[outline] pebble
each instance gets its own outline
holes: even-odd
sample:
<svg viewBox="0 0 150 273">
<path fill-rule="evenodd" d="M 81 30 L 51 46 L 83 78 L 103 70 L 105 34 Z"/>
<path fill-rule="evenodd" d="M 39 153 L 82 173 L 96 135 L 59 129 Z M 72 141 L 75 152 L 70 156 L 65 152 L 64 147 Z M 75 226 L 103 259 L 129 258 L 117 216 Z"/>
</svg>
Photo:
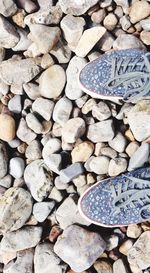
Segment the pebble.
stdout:
<svg viewBox="0 0 150 273">
<path fill-rule="evenodd" d="M 78 210 L 77 203 L 75 200 L 75 196 L 70 196 L 66 198 L 61 205 L 57 208 L 56 213 L 56 218 L 59 224 L 60 228 L 64 230 L 65 229 L 69 226 L 76 223 L 82 225 L 90 226 L 89 225 L 91 224 L 83 218 L 80 214 Z"/>
<path fill-rule="evenodd" d="M 120 153 L 124 152 L 125 150 L 126 144 L 127 146 L 127 142 L 126 138 L 121 134 L 123 133 L 118 132 L 115 137 L 111 140 L 109 142 L 109 146 L 115 150 L 116 151 Z"/>
<path fill-rule="evenodd" d="M 110 13 L 104 18 L 103 22 L 104 26 L 107 30 L 112 31 L 116 26 L 118 22 L 118 20 L 115 14 L 111 13 Z"/>
<path fill-rule="evenodd" d="M 148 268 L 150 265 L 149 254 L 150 256 L 150 231 L 146 231 L 141 234 L 141 235 L 131 248 L 129 249 L 128 254 L 128 261 L 131 267 L 132 266 L 136 266 L 138 270 L 139 269 L 143 270 Z"/>
<path fill-rule="evenodd" d="M 150 45 L 150 35 L 149 31 L 142 31 L 140 34 L 140 38 L 145 45 Z"/>
<path fill-rule="evenodd" d="M 90 232 L 83 228 L 76 225 L 72 225 L 68 227 L 67 227 L 62 234 L 58 237 L 57 241 L 54 246 L 54 252 L 64 261 L 71 267 L 71 269 L 77 272 L 81 272 L 89 268 L 96 260 L 105 250 L 106 246 L 105 242 L 99 234 L 94 232 Z M 91 249 L 93 250 L 91 253 Z"/>
<path fill-rule="evenodd" d="M 4 251 L 9 251 L 11 252 L 18 251 L 31 248 L 31 247 L 35 247 L 39 242 L 41 240 L 42 232 L 42 227 L 27 226 L 16 231 L 10 232 L 5 234 L 2 239 L 1 242 L 1 250 Z"/>
<path fill-rule="evenodd" d="M 144 49 L 145 47 L 141 41 L 135 36 L 131 34 L 120 34 L 114 42 L 113 45 L 113 49 L 117 50 L 126 49 L 133 48 Z"/>
<path fill-rule="evenodd" d="M 0 114 L 0 139 L 5 141 L 8 142 L 14 139 L 15 137 L 16 132 L 16 128 L 15 119 L 11 116 L 8 114 Z"/>
<path fill-rule="evenodd" d="M 67 189 L 67 188 L 69 185 L 65 183 L 64 183 L 61 181 L 59 176 L 56 176 L 54 183 L 56 188 L 59 190 L 63 190 Z"/>
<path fill-rule="evenodd" d="M 140 236 L 142 232 L 142 229 L 139 225 L 135 224 L 131 224 L 133 225 L 129 225 L 127 228 L 127 233 L 126 233 L 129 238 L 133 238 L 136 239 Z"/>
<path fill-rule="evenodd" d="M 9 91 L 9 86 L 0 79 L 0 94 L 5 95 L 7 95 Z M 1 55 L 0 57 L 0 62 L 1 60 Z"/>
<path fill-rule="evenodd" d="M 23 159 L 19 157 L 14 157 L 12 158 L 11 159 L 9 165 L 9 171 L 10 175 L 11 175 L 15 178 L 21 178 L 23 176 L 25 165 L 25 163 Z"/>
<path fill-rule="evenodd" d="M 51 55 L 47 53 L 48 54 L 44 54 L 42 57 L 41 62 L 41 67 L 44 69 L 46 69 L 51 66 L 54 65 L 54 61 Z"/>
<path fill-rule="evenodd" d="M 96 173 L 97 174 L 107 174 L 108 172 L 109 165 L 110 159 L 108 157 L 104 156 L 99 156 L 97 157 L 93 157 L 89 164 L 89 166 L 92 172 Z"/>
<path fill-rule="evenodd" d="M 123 10 L 123 11 L 125 14 L 128 13 L 129 4 L 128 0 L 115 0 L 115 4 L 116 2 L 117 6 L 121 6 Z"/>
<path fill-rule="evenodd" d="M 50 100 L 42 98 L 38 98 L 33 102 L 32 107 L 33 111 L 37 113 L 41 116 L 46 120 L 49 121 L 51 119 L 52 113 L 54 106 L 54 102 Z"/>
<path fill-rule="evenodd" d="M 20 39 L 16 46 L 14 48 L 13 46 L 13 51 L 24 51 L 28 49 L 28 48 L 31 44 L 31 42 L 28 37 L 28 32 L 24 30 L 18 28 L 17 31 L 20 37 Z"/>
<path fill-rule="evenodd" d="M 20 113 L 22 109 L 21 102 L 21 96 L 19 95 L 15 95 L 14 97 L 10 99 L 8 105 L 8 109 L 14 113 L 19 114 Z"/>
<path fill-rule="evenodd" d="M 83 114 L 87 114 L 93 110 L 94 106 L 98 105 L 96 104 L 96 100 L 92 98 L 91 98 L 87 100 L 84 104 L 81 110 Z M 93 113 L 92 111 L 92 114 L 94 117 Z"/>
<path fill-rule="evenodd" d="M 62 10 L 65 14 L 71 14 L 76 16 L 84 14 L 87 10 L 94 6 L 98 1 L 99 0 L 87 0 L 83 5 L 83 2 L 81 1 L 76 2 L 72 0 L 68 2 L 69 1 L 63 0 L 59 0 L 59 4 Z"/>
<path fill-rule="evenodd" d="M 26 13 L 23 9 L 18 9 L 14 15 L 12 17 L 12 21 L 18 26 L 22 28 L 25 28 L 25 24 L 24 21 Z"/>
<path fill-rule="evenodd" d="M 1 36 L 0 43 L 0 47 L 3 47 L 9 49 L 7 48 L 11 48 L 15 46 L 16 46 L 16 45 L 19 41 L 19 35 L 16 30 L 14 26 L 6 19 L 1 14 L 0 16 L 0 38 Z M 1 8 L 2 6 L 2 5 L 0 6 Z"/>
<path fill-rule="evenodd" d="M 87 61 L 83 58 L 77 57 L 79 56 L 74 56 L 70 61 L 66 70 L 67 81 L 65 89 L 65 93 L 67 97 L 71 100 L 75 100 L 81 97 L 83 93 L 83 92 L 79 86 L 78 81 L 78 74 L 81 69 L 86 65 Z"/>
<path fill-rule="evenodd" d="M 121 258 L 117 260 L 113 263 L 113 273 L 120 273 L 120 272 L 124 273 L 128 273 L 128 270 L 122 259 Z"/>
<path fill-rule="evenodd" d="M 110 116 L 111 118 L 111 112 L 109 108 L 106 103 L 105 103 L 101 101 L 102 102 L 100 102 L 97 104 L 93 105 L 92 112 L 92 116 L 96 118 L 97 120 L 102 121 L 108 119 Z"/>
<path fill-rule="evenodd" d="M 114 136 L 114 132 L 113 123 L 112 119 L 108 119 L 110 120 L 107 120 L 95 123 L 88 126 L 87 137 L 90 140 L 95 143 L 100 142 L 106 142 L 112 140 Z"/>
<path fill-rule="evenodd" d="M 4 177 L 7 173 L 7 171 L 8 157 L 6 147 L 4 143 L 2 142 L 0 142 L 0 179 Z"/>
<path fill-rule="evenodd" d="M 34 263 L 35 273 L 44 273 L 49 272 L 62 273 L 66 272 L 67 265 L 62 263 L 61 264 L 61 259 L 55 254 L 53 248 L 53 244 L 47 242 L 43 242 L 45 243 L 38 244 L 35 249 Z"/>
<path fill-rule="evenodd" d="M 46 198 L 52 189 L 53 185 L 53 178 L 52 173 L 44 163 L 44 161 L 42 160 L 36 160 L 32 162 L 25 168 L 24 176 L 25 182 L 31 193 L 31 194 L 35 200 L 39 202 L 43 201 L 44 198 Z"/>
<path fill-rule="evenodd" d="M 85 57 L 91 50 L 95 45 L 101 38 L 104 34 L 105 34 L 106 30 L 104 27 L 98 26 L 94 26 L 96 27 L 93 27 L 84 31 L 79 41 L 75 50 L 76 55 L 80 57 Z"/>
<path fill-rule="evenodd" d="M 53 48 L 50 52 L 55 58 L 56 56 L 57 61 L 61 64 L 63 64 L 68 63 L 71 57 L 71 51 L 68 45 L 66 45 L 66 43 L 62 41 L 59 41 Z"/>
<path fill-rule="evenodd" d="M 34 140 L 30 142 L 26 149 L 25 154 L 26 158 L 31 161 L 33 161 L 37 159 L 40 159 L 42 157 L 41 146 L 39 141 L 38 140 Z"/>
<path fill-rule="evenodd" d="M 31 130 L 37 134 L 41 134 L 42 133 L 44 129 L 42 124 L 35 114 L 33 113 L 29 113 L 28 115 L 27 113 L 26 119 L 27 125 Z"/>
<path fill-rule="evenodd" d="M 116 150 L 115 150 L 110 147 L 102 147 L 100 150 L 100 154 L 98 153 L 97 155 L 95 152 L 95 156 L 96 154 L 97 156 L 101 154 L 105 156 L 110 158 L 114 158 L 117 157 L 117 153 Z"/>
<path fill-rule="evenodd" d="M 118 246 L 119 242 L 119 236 L 115 234 L 113 234 L 109 236 L 106 240 L 107 247 L 106 248 L 107 251 L 111 251 L 111 250 L 116 248 Z"/>
<path fill-rule="evenodd" d="M 143 143 L 135 152 L 131 157 L 129 161 L 128 170 L 129 171 L 131 171 L 137 168 L 139 168 L 143 166 L 147 161 L 148 163 L 150 151 L 150 147 L 148 143 Z"/>
<path fill-rule="evenodd" d="M 140 1 L 135 1 L 131 6 L 129 13 L 131 23 L 134 24 L 145 18 L 149 16 L 150 12 L 150 6 L 148 2 L 144 0 L 142 2 Z"/>
<path fill-rule="evenodd" d="M 35 100 L 40 97 L 39 86 L 37 84 L 33 83 L 25 83 L 27 84 L 23 84 L 23 88 L 25 92 L 30 99 Z"/>
<path fill-rule="evenodd" d="M 60 168 L 61 170 L 62 159 L 61 154 L 53 154 L 55 153 L 51 154 L 44 158 L 44 161 L 46 165 L 47 165 L 50 170 L 57 174 L 59 174 Z"/>
<path fill-rule="evenodd" d="M 121 17 L 119 21 L 123 30 L 127 31 L 131 26 L 131 23 L 128 16 L 126 15 L 125 15 Z"/>
<path fill-rule="evenodd" d="M 57 152 L 61 149 L 61 141 L 57 138 L 50 138 L 44 146 L 42 152 L 42 156 L 44 159 L 48 157 L 50 155 Z"/>
<path fill-rule="evenodd" d="M 5 1 L 5 2 L 1 0 L 0 3 L 0 14 L 5 15 L 3 16 L 7 17 L 11 16 L 15 14 L 17 10 L 17 7 L 15 3 L 11 0 Z"/>
<path fill-rule="evenodd" d="M 66 77 L 64 69 L 59 65 L 53 65 L 44 71 L 41 75 L 39 81 L 39 88 L 41 96 L 42 96 L 49 99 L 54 98 L 54 99 L 58 97 L 62 92 L 66 82 Z"/>
<path fill-rule="evenodd" d="M 146 31 L 150 31 L 150 18 L 146 18 L 148 19 L 140 20 L 140 24 L 142 28 Z"/>
<path fill-rule="evenodd" d="M 49 194 L 48 198 L 53 200 L 59 203 L 64 199 L 65 195 L 65 193 L 64 192 L 59 190 L 55 187 L 53 187 L 50 194 Z M 56 215 L 55 216 L 56 218 Z"/>
<path fill-rule="evenodd" d="M 64 97 L 63 97 L 57 101 L 53 110 L 53 120 L 62 126 L 68 121 L 72 111 L 73 107 L 72 103 L 68 98 Z"/>
<path fill-rule="evenodd" d="M 33 1 L 29 0 L 23 1 L 25 0 L 18 0 L 18 5 L 22 8 L 28 13 L 31 13 L 37 10 L 37 6 Z"/>
<path fill-rule="evenodd" d="M 55 206 L 55 202 L 53 201 L 49 202 L 43 202 L 35 203 L 33 207 L 33 214 L 35 218 L 38 222 L 44 222 L 54 207 Z"/>
<path fill-rule="evenodd" d="M 36 134 L 29 128 L 24 118 L 21 118 L 20 121 L 17 131 L 17 137 L 24 142 L 29 143 L 35 139 L 36 138 Z"/>
<path fill-rule="evenodd" d="M 97 273 L 113 273 L 112 269 L 112 265 L 106 260 L 102 260 L 101 259 L 97 260 L 94 264 L 94 269 L 95 269 Z"/>
<path fill-rule="evenodd" d="M 136 152 L 139 147 L 139 146 L 138 142 L 134 141 L 132 142 L 130 142 L 126 148 L 125 152 L 127 153 L 130 158 L 135 152 Z"/>
<path fill-rule="evenodd" d="M 133 241 L 131 239 L 127 239 L 127 240 L 123 242 L 119 248 L 119 252 L 126 256 L 127 256 L 128 252 L 131 248 L 133 245 Z"/>
<path fill-rule="evenodd" d="M 91 20 L 95 23 L 99 24 L 100 23 L 103 21 L 106 15 L 106 13 L 105 9 L 100 9 L 97 11 L 93 12 L 91 16 Z"/>
<path fill-rule="evenodd" d="M 32 211 L 32 201 L 30 193 L 22 188 L 12 187 L 7 190 L 6 190 L 4 194 L 1 198 L 0 215 L 0 232 L 4 233 L 12 231 L 17 230 L 23 226 L 30 216 Z"/>
<path fill-rule="evenodd" d="M 94 146 L 92 142 L 88 141 L 85 141 L 81 143 L 76 145 L 73 149 L 71 153 L 72 159 L 72 163 L 79 162 L 86 162 L 86 161 L 92 154 L 94 150 Z"/>
<path fill-rule="evenodd" d="M 85 129 L 85 122 L 82 118 L 76 117 L 78 118 L 73 118 L 68 120 L 64 125 L 62 129 L 62 138 L 63 138 L 65 142 L 70 143 L 72 143 L 76 142 L 77 139 L 84 135 L 86 127 Z"/>
<path fill-rule="evenodd" d="M 118 157 L 114 159 L 111 159 L 110 161 L 108 171 L 109 176 L 116 176 L 124 172 L 125 170 L 126 172 L 127 166 L 127 160 L 124 158 Z"/>
<path fill-rule="evenodd" d="M 2 178 L 0 178 L 0 186 L 7 188 L 7 189 L 11 187 L 12 183 L 12 179 L 11 175 L 7 174 L 9 175 L 7 175 Z"/>
<path fill-rule="evenodd" d="M 74 179 L 75 178 L 82 174 L 84 171 L 81 163 L 74 163 L 72 164 L 66 168 L 61 170 L 59 173 L 60 177 L 60 180 L 64 183 L 68 183 Z"/>
</svg>

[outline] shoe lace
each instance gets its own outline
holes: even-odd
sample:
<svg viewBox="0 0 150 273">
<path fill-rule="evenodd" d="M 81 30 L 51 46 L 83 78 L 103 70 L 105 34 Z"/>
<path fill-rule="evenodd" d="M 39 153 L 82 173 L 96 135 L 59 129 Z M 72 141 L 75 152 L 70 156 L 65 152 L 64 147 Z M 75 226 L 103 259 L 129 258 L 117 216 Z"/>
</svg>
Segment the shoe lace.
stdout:
<svg viewBox="0 0 150 273">
<path fill-rule="evenodd" d="M 117 57 L 112 59 L 111 68 L 112 66 L 111 72 L 111 76 L 109 80 L 107 81 L 105 86 L 108 88 L 114 88 L 120 86 L 124 87 L 127 91 L 125 95 L 123 96 L 123 100 L 127 102 L 131 102 L 136 100 L 146 95 L 150 90 L 150 63 L 148 57 L 150 53 L 147 53 L 137 58 L 131 58 L 131 57 L 127 59 L 125 58 L 117 58 Z"/>
</svg>

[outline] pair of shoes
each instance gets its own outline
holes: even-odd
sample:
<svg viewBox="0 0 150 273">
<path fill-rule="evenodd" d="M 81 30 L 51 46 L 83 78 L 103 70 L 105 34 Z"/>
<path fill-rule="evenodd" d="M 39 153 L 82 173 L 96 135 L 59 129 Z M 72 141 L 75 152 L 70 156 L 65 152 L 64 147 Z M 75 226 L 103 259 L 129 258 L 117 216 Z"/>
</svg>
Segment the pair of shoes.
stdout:
<svg viewBox="0 0 150 273">
<path fill-rule="evenodd" d="M 150 219 L 150 168 L 147 167 L 128 172 L 117 177 L 105 179 L 105 180 L 98 182 L 91 187 L 80 197 L 78 205 L 80 214 L 87 220 L 94 224 L 106 227 L 112 227 L 125 226 L 131 224 L 139 223 Z M 103 56 L 87 64 L 81 71 L 79 75 L 79 82 L 82 89 L 93 97 L 104 99 L 112 100 L 116 98 L 129 102 L 135 102 L 142 98 L 150 98 L 150 54 L 138 49 L 130 49 L 128 50 L 114 51 L 103 55 Z"/>
</svg>

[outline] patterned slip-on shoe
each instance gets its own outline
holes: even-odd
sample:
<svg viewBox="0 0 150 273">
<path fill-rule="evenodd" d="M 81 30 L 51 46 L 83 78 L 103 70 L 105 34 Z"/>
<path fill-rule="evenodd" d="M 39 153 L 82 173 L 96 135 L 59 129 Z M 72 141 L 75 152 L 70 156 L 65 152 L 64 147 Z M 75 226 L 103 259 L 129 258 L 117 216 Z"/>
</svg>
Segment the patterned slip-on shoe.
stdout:
<svg viewBox="0 0 150 273">
<path fill-rule="evenodd" d="M 150 53 L 146 53 L 144 50 L 134 49 L 129 49 L 125 50 L 112 51 L 104 54 L 100 57 L 89 63 L 80 71 L 79 76 L 79 84 L 81 89 L 85 92 L 91 96 L 95 98 L 111 100 L 116 100 L 116 99 L 130 102 L 134 102 L 138 101 L 142 97 L 146 98 L 150 97 Z"/>
<path fill-rule="evenodd" d="M 143 168 L 129 172 L 128 172 L 117 177 L 111 178 L 106 179 L 97 183 L 91 187 L 80 197 L 78 205 L 81 215 L 87 220 L 94 224 L 106 227 L 114 227 L 125 226 L 131 224 L 139 223 L 150 219 L 150 167 L 148 168 Z"/>
</svg>

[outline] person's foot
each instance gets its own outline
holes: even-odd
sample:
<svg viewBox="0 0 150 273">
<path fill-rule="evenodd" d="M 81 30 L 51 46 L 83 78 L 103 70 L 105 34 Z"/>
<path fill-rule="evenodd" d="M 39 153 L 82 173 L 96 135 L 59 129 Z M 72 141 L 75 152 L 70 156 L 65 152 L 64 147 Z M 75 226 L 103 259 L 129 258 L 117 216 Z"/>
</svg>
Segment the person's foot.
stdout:
<svg viewBox="0 0 150 273">
<path fill-rule="evenodd" d="M 91 187 L 80 197 L 78 205 L 81 215 L 86 219 L 92 223 L 102 226 L 110 227 L 121 226 L 125 226 L 131 224 L 139 223 L 150 219 L 150 168 L 142 168 L 121 175 L 117 177 L 111 178 L 106 179 L 97 183 Z"/>
<path fill-rule="evenodd" d="M 103 54 L 102 56 L 93 61 L 89 63 L 80 71 L 79 76 L 79 84 L 81 89 L 88 94 L 95 98 L 112 100 L 121 99 L 125 101 L 131 102 L 135 102 L 143 97 L 145 98 L 150 97 L 150 53 L 146 53 L 145 51 L 137 49 L 128 49 L 124 50 L 113 51 Z"/>
</svg>

